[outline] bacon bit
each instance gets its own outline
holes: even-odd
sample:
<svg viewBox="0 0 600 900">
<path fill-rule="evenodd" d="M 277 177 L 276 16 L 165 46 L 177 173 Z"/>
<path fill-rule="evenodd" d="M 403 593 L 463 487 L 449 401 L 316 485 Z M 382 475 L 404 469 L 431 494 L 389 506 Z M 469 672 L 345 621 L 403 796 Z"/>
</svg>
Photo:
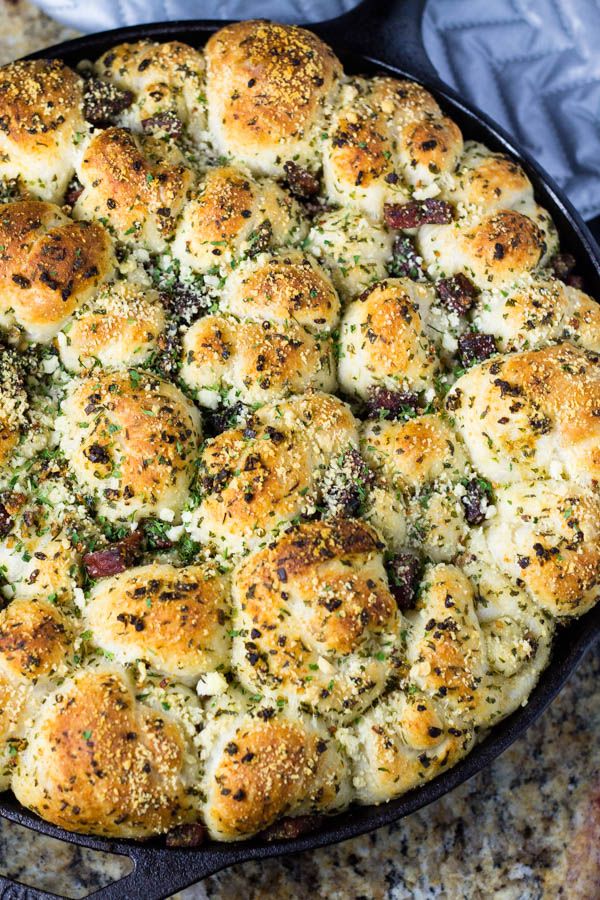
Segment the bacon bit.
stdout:
<svg viewBox="0 0 600 900">
<path fill-rule="evenodd" d="M 414 555 L 407 553 L 398 553 L 390 558 L 386 565 L 390 586 L 390 590 L 396 601 L 398 608 L 403 611 L 413 609 L 415 605 L 422 568 L 420 560 Z"/>
<path fill-rule="evenodd" d="M 284 817 L 259 834 L 261 837 L 268 842 L 276 840 L 289 840 L 297 838 L 305 834 L 311 833 L 319 829 L 326 820 L 325 815 L 304 815 L 295 817 Z"/>
<path fill-rule="evenodd" d="M 180 118 L 172 111 L 168 111 L 143 119 L 141 123 L 144 130 L 150 133 L 157 130 L 164 131 L 172 137 L 176 138 L 180 137 L 183 131 L 183 124 Z"/>
<path fill-rule="evenodd" d="M 291 161 L 287 161 L 284 165 L 284 169 L 288 186 L 291 192 L 296 196 L 303 199 L 308 199 L 318 194 L 320 186 L 318 178 L 304 168 Z"/>
<path fill-rule="evenodd" d="M 119 574 L 134 565 L 141 558 L 143 538 L 141 531 L 137 530 L 121 540 L 117 541 L 108 548 L 88 553 L 83 556 L 83 564 L 89 577 L 95 579 Z"/>
<path fill-rule="evenodd" d="M 186 824 L 176 827 L 166 835 L 166 846 L 172 848 L 193 848 L 201 846 L 205 841 L 207 837 L 207 832 L 205 827 L 199 823 Z"/>
<path fill-rule="evenodd" d="M 467 277 L 462 273 L 458 273 L 457 275 L 439 280 L 436 284 L 437 293 L 443 306 L 452 311 L 464 316 L 471 308 L 475 301 L 477 292 L 475 287 Z"/>
<path fill-rule="evenodd" d="M 453 211 L 451 205 L 446 201 L 430 198 L 423 201 L 411 201 L 405 204 L 384 204 L 384 220 L 388 227 L 396 230 L 417 228 L 426 224 L 449 224 L 453 219 Z"/>
<path fill-rule="evenodd" d="M 485 484 L 479 478 L 471 478 L 466 485 L 466 492 L 461 499 L 465 514 L 466 521 L 470 525 L 480 525 L 485 519 L 485 513 L 484 500 L 489 500 L 489 490 Z"/>
<path fill-rule="evenodd" d="M 13 520 L 8 511 L 4 503 L 0 502 L 0 536 L 4 537 L 10 532 L 13 526 Z"/>
<path fill-rule="evenodd" d="M 566 282 L 568 286 L 575 288 L 579 290 L 584 290 L 584 281 L 583 277 L 575 274 L 572 274 L 567 277 Z"/>
<path fill-rule="evenodd" d="M 569 253 L 559 253 L 554 256 L 550 262 L 550 267 L 552 270 L 555 277 L 566 283 L 568 278 L 574 270 L 576 265 L 575 257 Z"/>
<path fill-rule="evenodd" d="M 392 252 L 392 262 L 390 268 L 390 273 L 396 277 L 407 277 L 413 280 L 418 281 L 424 280 L 425 276 L 421 264 L 421 260 L 417 252 L 413 241 L 411 237 L 407 235 L 398 235 L 394 241 Z"/>
<path fill-rule="evenodd" d="M 477 333 L 468 333 L 459 337 L 458 342 L 459 353 L 462 366 L 466 368 L 474 364 L 482 361 L 497 353 L 497 348 L 496 341 L 493 335 Z"/>
<path fill-rule="evenodd" d="M 418 410 L 418 395 L 411 392 L 394 391 L 380 386 L 371 388 L 365 407 L 365 411 L 368 418 L 383 418 L 393 420 L 397 420 L 407 416 L 415 415 Z"/>
<path fill-rule="evenodd" d="M 74 177 L 67 188 L 64 199 L 64 204 L 72 208 L 75 204 L 83 192 L 83 187 L 79 181 Z"/>
<path fill-rule="evenodd" d="M 83 109 L 85 119 L 96 127 L 103 127 L 111 123 L 118 114 L 132 105 L 134 98 L 132 91 L 118 89 L 112 84 L 91 76 L 85 83 Z"/>
</svg>

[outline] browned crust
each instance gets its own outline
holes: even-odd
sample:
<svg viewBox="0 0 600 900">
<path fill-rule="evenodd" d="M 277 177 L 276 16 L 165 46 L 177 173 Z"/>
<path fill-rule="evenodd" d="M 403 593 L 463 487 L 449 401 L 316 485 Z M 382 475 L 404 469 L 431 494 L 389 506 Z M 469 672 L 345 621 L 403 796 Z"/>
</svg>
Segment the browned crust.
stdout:
<svg viewBox="0 0 600 900">
<path fill-rule="evenodd" d="M 144 502 L 156 497 L 182 473 L 191 471 L 199 435 L 185 398 L 177 389 L 155 377 L 142 373 L 104 371 L 78 382 L 72 397 L 76 405 L 74 429 L 79 421 L 87 421 L 90 427 L 82 431 L 79 451 L 80 461 L 102 488 L 102 481 L 116 471 L 119 479 L 119 488 L 114 490 L 112 499 L 136 500 Z"/>
<path fill-rule="evenodd" d="M 302 136 L 312 124 L 321 101 L 329 92 L 333 83 L 341 74 L 341 66 L 331 49 L 313 34 L 301 28 L 260 21 L 247 21 L 226 26 L 210 38 L 206 46 L 209 90 L 221 95 L 220 100 L 223 104 L 222 126 L 237 142 L 270 145 L 286 139 Z"/>
<path fill-rule="evenodd" d="M 192 793 L 186 790 L 184 772 L 185 740 L 174 722 L 139 703 L 121 676 L 115 673 L 83 671 L 51 698 L 28 748 L 26 761 L 12 783 L 18 798 L 49 821 L 67 829 L 96 834 L 141 837 L 170 830 L 174 826 L 194 818 Z"/>
<path fill-rule="evenodd" d="M 226 580 L 207 567 L 198 566 L 178 568 L 165 564 L 154 564 L 134 569 L 100 582 L 93 593 L 84 613 L 98 643 L 123 652 L 128 662 L 138 658 L 149 658 L 154 668 L 174 676 L 187 676 L 190 672 L 198 675 L 221 664 L 224 653 L 228 651 L 227 638 L 229 595 Z"/>
<path fill-rule="evenodd" d="M 24 201 L 0 206 L 0 285 L 4 291 L 3 306 L 13 308 L 18 322 L 28 327 L 46 327 L 53 323 L 59 324 L 76 309 L 111 272 L 113 267 L 112 243 L 105 230 L 97 222 L 73 222 L 67 219 L 56 206 L 39 201 Z"/>
<path fill-rule="evenodd" d="M 546 247 L 542 231 L 530 218 L 518 212 L 510 210 L 502 210 L 486 217 L 474 227 L 461 235 L 460 244 L 466 254 L 474 259 L 477 265 L 486 271 L 518 275 L 534 268 L 538 265 Z"/>
<path fill-rule="evenodd" d="M 14 599 L 0 614 L 0 657 L 3 667 L 14 674 L 31 680 L 50 673 L 65 659 L 71 638 L 69 625 L 63 614 L 50 604 L 43 601 L 37 601 Z"/>
<path fill-rule="evenodd" d="M 83 80 L 59 60 L 21 60 L 9 64 L 0 69 L 0 127 L 7 137 L 23 151 L 37 155 L 43 150 L 53 147 L 56 133 L 73 129 L 73 123 L 82 122 Z"/>
<path fill-rule="evenodd" d="M 116 128 L 107 128 L 92 138 L 87 148 L 79 170 L 86 189 L 79 202 L 79 208 L 88 203 L 95 204 L 95 216 L 105 216 L 124 238 L 131 237 L 151 215 L 155 220 L 157 228 L 164 238 L 174 234 L 177 218 L 187 193 L 193 182 L 192 171 L 183 165 L 152 159 L 151 153 L 145 153 L 133 134 L 124 129 Z"/>
</svg>

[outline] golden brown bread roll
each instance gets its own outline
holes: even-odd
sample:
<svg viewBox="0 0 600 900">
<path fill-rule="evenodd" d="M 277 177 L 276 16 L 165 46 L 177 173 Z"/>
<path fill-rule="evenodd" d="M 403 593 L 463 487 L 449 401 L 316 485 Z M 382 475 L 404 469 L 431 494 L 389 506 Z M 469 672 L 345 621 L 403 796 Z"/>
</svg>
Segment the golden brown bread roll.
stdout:
<svg viewBox="0 0 600 900">
<path fill-rule="evenodd" d="M 460 498 L 465 489 L 460 485 L 467 477 L 467 458 L 461 441 L 446 421 L 438 414 L 426 414 L 404 422 L 388 421 L 370 421 L 363 426 L 361 446 L 365 458 L 378 477 L 388 497 L 393 498 L 400 494 L 404 497 L 405 522 L 390 535 L 393 546 L 402 546 L 404 541 L 414 544 L 417 553 L 423 552 L 435 561 L 451 561 L 464 546 L 467 533 L 464 511 Z"/>
<path fill-rule="evenodd" d="M 447 225 L 425 225 L 419 231 L 417 237 L 418 249 L 429 272 L 435 277 L 446 277 L 462 272 L 481 290 L 491 287 L 503 288 L 539 266 L 547 253 L 547 245 L 544 232 L 533 219 L 517 211 L 501 209 L 476 219 Z"/>
<path fill-rule="evenodd" d="M 122 665 L 144 659 L 157 672 L 174 677 L 185 683 L 195 684 L 201 675 L 222 668 L 227 664 L 230 651 L 229 630 L 229 589 L 226 579 L 208 566 L 194 566 L 178 568 L 168 564 L 152 564 L 133 568 L 111 578 L 102 579 L 93 588 L 83 613 L 86 627 L 91 630 L 93 641 Z"/>
<path fill-rule="evenodd" d="M 246 164 L 254 171 L 274 176 L 282 173 L 284 163 L 291 160 L 303 166 L 318 168 L 326 110 L 332 101 L 341 72 L 341 65 L 331 49 L 313 34 L 298 27 L 282 25 L 261 20 L 233 23 L 221 29 L 209 39 L 206 46 L 208 114 L 211 137 L 218 151 Z"/>
<path fill-rule="evenodd" d="M 233 574 L 233 592 L 238 633 L 233 642 L 233 660 L 239 678 L 248 689 L 272 698 L 281 697 L 344 720 L 355 717 L 383 690 L 397 639 L 398 618 L 395 601 L 389 590 L 382 557 L 384 546 L 373 529 L 360 521 L 341 518 L 325 522 L 309 522 L 293 528 L 243 561 Z"/>
<path fill-rule="evenodd" d="M 95 495 L 98 511 L 111 520 L 132 516 L 136 518 L 167 508 L 178 514 L 185 503 L 201 433 L 200 415 L 194 405 L 173 385 L 149 374 L 132 370 L 125 372 L 104 372 L 72 381 L 62 405 L 62 414 L 57 421 L 62 448 L 78 481 Z"/>
<path fill-rule="evenodd" d="M 351 210 L 342 209 L 323 213 L 313 223 L 307 239 L 307 247 L 316 258 L 330 270 L 334 284 L 344 299 L 351 299 L 373 283 L 386 277 L 387 273 L 386 265 L 391 261 L 393 240 L 393 235 L 378 223 L 371 222 L 364 216 Z"/>
<path fill-rule="evenodd" d="M 0 206 L 0 245 L 4 248 L 0 257 L 1 310 L 9 322 L 13 320 L 25 330 L 29 337 L 37 341 L 50 341 L 80 305 L 92 297 L 98 288 L 113 273 L 114 263 L 112 244 L 106 231 L 97 223 L 71 221 L 55 205 L 38 201 L 21 201 Z"/>
<path fill-rule="evenodd" d="M 180 824 L 198 818 L 197 766 L 191 754 L 187 734 L 173 711 L 156 711 L 136 697 L 135 687 L 117 668 L 82 668 L 48 697 L 29 734 L 27 748 L 21 755 L 11 788 L 21 802 L 55 824 L 66 828 L 100 835 L 138 838 L 167 831 Z"/>
<path fill-rule="evenodd" d="M 355 207 L 375 219 L 381 219 L 384 202 L 405 202 L 409 197 L 406 185 L 397 172 L 398 163 L 392 125 L 395 110 L 400 101 L 396 87 L 400 88 L 402 83 L 386 78 L 351 78 L 342 86 L 338 104 L 333 115 L 328 137 L 323 146 L 324 185 L 329 202 Z"/>
<path fill-rule="evenodd" d="M 561 281 L 542 275 L 522 278 L 509 290 L 486 290 L 479 295 L 473 321 L 479 331 L 495 335 L 498 350 L 506 351 L 538 349 L 550 342 L 566 339 L 577 346 L 600 353 L 600 305 L 579 289 L 565 285 Z"/>
<path fill-rule="evenodd" d="M 255 259 L 244 263 L 237 268 L 227 280 L 221 299 L 221 308 L 238 317 L 253 320 L 266 320 L 281 323 L 294 322 L 314 333 L 320 333 L 333 330 L 339 322 L 340 302 L 337 293 L 325 271 L 317 265 L 312 256 L 304 254 L 297 250 L 287 250 L 276 255 L 262 254 Z"/>
<path fill-rule="evenodd" d="M 181 368 L 181 378 L 189 388 L 197 392 L 198 402 L 202 405 L 214 405 L 220 394 L 232 403 L 239 400 L 247 404 L 262 403 L 311 389 L 333 391 L 336 385 L 332 343 L 327 336 L 315 337 L 294 322 L 284 324 L 240 320 L 232 316 L 213 315 L 200 318 L 186 333 L 183 340 L 183 360 Z"/>
<path fill-rule="evenodd" d="M 299 815 L 338 809 L 347 803 L 350 796 L 345 760 L 335 740 L 317 717 L 309 717 L 283 705 L 272 705 L 267 700 L 244 709 L 244 704 L 230 696 L 222 698 L 215 708 L 209 710 L 208 723 L 201 735 L 204 769 L 202 785 L 206 796 L 203 813 L 210 835 L 217 840 L 239 840 L 264 829 L 282 815 Z"/>
<path fill-rule="evenodd" d="M 77 175 L 84 189 L 72 210 L 77 219 L 96 219 L 104 221 L 118 239 L 128 244 L 136 244 L 154 252 L 161 252 L 174 235 L 178 217 L 194 180 L 193 172 L 184 163 L 184 157 L 175 147 L 157 139 L 137 136 L 124 129 L 111 127 L 93 134 L 84 147 L 77 168 Z"/>
<path fill-rule="evenodd" d="M 378 803 L 388 801 L 430 780 L 453 766 L 472 749 L 474 738 L 474 730 L 459 719 L 454 725 L 452 716 L 443 711 L 439 703 L 417 690 L 407 694 L 397 690 L 389 693 L 358 719 L 355 725 L 342 729 L 339 734 L 342 745 L 352 760 L 353 784 L 358 802 L 365 804 Z"/>
<path fill-rule="evenodd" d="M 158 292 L 144 289 L 138 284 L 122 281 L 102 287 L 91 301 L 80 307 L 73 318 L 58 336 L 58 344 L 61 360 L 67 370 L 74 373 L 100 366 L 110 368 L 122 368 L 143 364 L 157 348 L 157 339 L 165 326 L 165 312 L 159 300 Z"/>
<path fill-rule="evenodd" d="M 575 345 L 594 352 L 600 355 L 600 306 L 597 301 L 581 290 L 575 287 L 565 286 L 564 290 L 566 294 L 568 303 L 562 323 L 562 331 L 560 336 Z"/>
<path fill-rule="evenodd" d="M 56 203 L 61 202 L 68 183 L 73 173 L 78 144 L 88 131 L 83 116 L 83 80 L 59 60 L 19 60 L 0 68 L 1 117 L 0 122 L 0 178 L 21 179 L 33 195 L 39 199 Z"/>
<path fill-rule="evenodd" d="M 181 125 L 185 126 L 192 137 L 199 140 L 206 127 L 205 63 L 202 53 L 178 40 L 160 43 L 144 40 L 136 42 L 120 44 L 103 54 L 94 65 L 94 71 L 102 79 L 110 82 L 120 89 L 133 92 L 134 100 L 121 117 L 121 124 L 151 132 L 156 131 L 177 132 Z"/>
<path fill-rule="evenodd" d="M 600 597 L 600 502 L 597 493 L 563 481 L 540 481 L 514 483 L 498 489 L 496 497 L 497 514 L 490 522 L 486 530 L 487 545 L 496 565 L 514 581 L 521 582 L 535 602 L 555 616 L 579 615 L 591 607 Z"/>
<path fill-rule="evenodd" d="M 0 669 L 4 677 L 35 679 L 49 675 L 64 666 L 68 648 L 72 641 L 71 629 L 67 620 L 55 605 L 40 599 L 16 599 L 0 612 Z"/>
<path fill-rule="evenodd" d="M 251 439 L 245 441 L 243 428 L 227 430 L 209 442 L 202 456 L 204 497 L 194 515 L 192 535 L 197 539 L 227 551 L 239 552 L 247 546 L 262 542 L 268 532 L 281 526 L 298 514 L 304 505 L 303 492 L 308 493 L 313 482 L 314 458 L 309 445 L 302 435 L 276 427 L 250 424 Z"/>
<path fill-rule="evenodd" d="M 193 272 L 202 274 L 235 264 L 241 259 L 267 249 L 280 247 L 302 239 L 306 231 L 299 206 L 290 195 L 273 182 L 255 179 L 242 169 L 231 166 L 222 166 L 208 169 L 188 204 L 184 208 L 172 250 L 183 266 Z"/>
<path fill-rule="evenodd" d="M 484 145 L 474 141 L 466 141 L 464 151 L 455 172 L 441 182 L 444 186 L 440 196 L 456 204 L 462 204 L 466 207 L 480 207 L 488 211 L 499 209 L 510 209 L 533 202 L 533 187 L 526 174 L 518 163 L 499 153 L 493 153 Z"/>
<path fill-rule="evenodd" d="M 362 446 L 365 457 L 371 466 L 396 488 L 404 490 L 416 490 L 435 480 L 456 481 L 465 475 L 466 457 L 462 443 L 446 421 L 440 415 L 428 414 L 404 421 L 369 420 L 362 429 Z"/>
<path fill-rule="evenodd" d="M 436 176 L 453 170 L 462 150 L 462 135 L 456 123 L 444 116 L 427 118 L 422 121 L 411 123 L 401 128 L 400 148 L 399 157 L 406 179 L 413 188 L 419 189 L 431 185 Z"/>
<path fill-rule="evenodd" d="M 410 626 L 407 641 L 407 658 L 410 668 L 408 677 L 419 689 L 438 701 L 454 725 L 464 721 L 484 728 L 510 713 L 527 698 L 548 658 L 552 629 L 547 626 L 545 615 L 526 614 L 514 597 L 498 591 L 494 598 L 488 585 L 482 604 L 477 604 L 473 584 L 460 569 L 452 564 L 427 567 L 415 611 L 405 614 Z M 507 655 L 512 657 L 508 666 L 505 661 Z M 488 601 L 492 609 L 485 608 Z"/>
<path fill-rule="evenodd" d="M 270 532 L 276 532 L 303 511 L 313 511 L 321 495 L 320 484 L 333 460 L 358 443 L 357 424 L 349 408 L 334 396 L 316 393 L 266 405 L 241 427 L 228 429 L 207 443 L 202 456 L 201 473 L 202 499 L 192 518 L 191 534 L 195 539 L 212 546 L 226 555 L 262 544 Z"/>
<path fill-rule="evenodd" d="M 72 656 L 72 629 L 67 619 L 55 606 L 39 597 L 31 600 L 15 599 L 0 612 L 0 788 L 7 789 L 18 759 L 19 753 L 27 745 L 26 736 L 44 698 L 57 679 L 64 678 Z"/>
<path fill-rule="evenodd" d="M 374 387 L 380 386 L 399 391 L 424 391 L 433 386 L 438 363 L 433 343 L 425 331 L 429 307 L 433 298 L 429 289 L 408 279 L 388 279 L 375 285 L 363 293 L 347 307 L 342 320 L 338 372 L 339 383 L 346 393 L 365 399 Z"/>
<path fill-rule="evenodd" d="M 497 720 L 524 702 L 548 660 L 554 629 L 552 617 L 548 612 L 530 601 L 524 584 L 509 577 L 498 565 L 488 546 L 488 534 L 496 528 L 496 520 L 492 519 L 489 527 L 474 529 L 469 534 L 467 551 L 456 560 L 470 580 L 475 593 L 477 614 L 485 644 L 488 669 L 488 683 L 497 696 L 500 689 L 502 702 L 486 705 L 489 721 Z"/>
<path fill-rule="evenodd" d="M 506 483 L 531 478 L 565 477 L 584 484 L 597 481 L 600 469 L 600 418 L 597 413 L 600 403 L 600 370 L 597 357 L 565 343 L 538 350 L 495 358 L 472 368 L 455 383 L 446 400 L 447 410 L 455 422 L 476 468 L 490 481 Z"/>
<path fill-rule="evenodd" d="M 462 136 L 456 124 L 443 116 L 434 98 L 419 85 L 386 77 L 351 78 L 343 85 L 339 102 L 333 116 L 329 135 L 323 147 L 323 158 L 325 187 L 328 200 L 360 209 L 373 218 L 381 219 L 385 202 L 406 202 L 410 197 L 410 189 L 422 189 L 430 185 L 437 177 L 453 170 L 462 150 Z"/>
<path fill-rule="evenodd" d="M 85 521 L 81 509 L 74 506 L 64 487 L 59 484 L 53 489 L 50 485 L 44 485 L 39 499 L 35 494 L 28 496 L 19 492 L 2 492 L 2 506 L 5 514 L 10 516 L 10 530 L 0 538 L 0 565 L 15 597 L 33 599 L 42 596 L 66 606 L 71 601 L 79 581 L 78 563 L 80 555 L 77 546 L 77 528 L 85 528 Z"/>
</svg>

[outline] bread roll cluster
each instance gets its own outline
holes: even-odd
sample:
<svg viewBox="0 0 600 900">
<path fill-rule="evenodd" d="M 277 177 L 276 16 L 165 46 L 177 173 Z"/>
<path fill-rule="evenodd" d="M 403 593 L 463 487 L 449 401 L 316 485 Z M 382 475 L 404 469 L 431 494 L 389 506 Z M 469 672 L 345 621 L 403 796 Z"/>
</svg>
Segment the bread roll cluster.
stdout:
<svg viewBox="0 0 600 900">
<path fill-rule="evenodd" d="M 588 611 L 600 595 L 600 316 L 520 165 L 464 137 L 425 88 L 404 79 L 347 75 L 331 49 L 304 29 L 258 21 L 226 25 L 200 51 L 177 42 L 123 44 L 73 70 L 56 61 L 16 62 L 0 70 L 0 542 L 0 784 L 42 817 L 69 830 L 135 839 L 168 832 L 170 840 L 240 840 L 269 829 L 271 836 L 296 834 L 349 804 L 385 802 L 451 768 L 498 721 L 526 702 L 550 655 L 555 624 Z"/>
</svg>

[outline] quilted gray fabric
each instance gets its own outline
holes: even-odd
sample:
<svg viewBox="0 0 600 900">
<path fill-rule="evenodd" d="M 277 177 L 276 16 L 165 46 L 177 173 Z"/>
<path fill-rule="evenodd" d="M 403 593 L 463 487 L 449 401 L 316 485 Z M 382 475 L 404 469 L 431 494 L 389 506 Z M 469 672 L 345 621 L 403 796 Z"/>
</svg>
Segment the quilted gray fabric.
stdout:
<svg viewBox="0 0 600 900">
<path fill-rule="evenodd" d="M 600 213 L 600 3 L 595 0 L 431 0 L 426 7 L 423 33 L 427 50 L 441 77 L 489 114 L 519 140 L 566 191 L 586 220 Z"/>
<path fill-rule="evenodd" d="M 586 219 L 600 214 L 600 4 L 600 0 L 429 0 L 424 19 L 424 41 L 430 56 L 443 79 L 492 116 L 523 143 L 569 195 Z M 194 17 L 227 18 L 268 17 L 284 21 L 311 22 L 333 17 L 356 5 L 356 0 L 202 0 L 87 0 L 37 0 L 39 6 L 57 19 L 83 31 L 93 31 L 142 22 Z"/>
</svg>

